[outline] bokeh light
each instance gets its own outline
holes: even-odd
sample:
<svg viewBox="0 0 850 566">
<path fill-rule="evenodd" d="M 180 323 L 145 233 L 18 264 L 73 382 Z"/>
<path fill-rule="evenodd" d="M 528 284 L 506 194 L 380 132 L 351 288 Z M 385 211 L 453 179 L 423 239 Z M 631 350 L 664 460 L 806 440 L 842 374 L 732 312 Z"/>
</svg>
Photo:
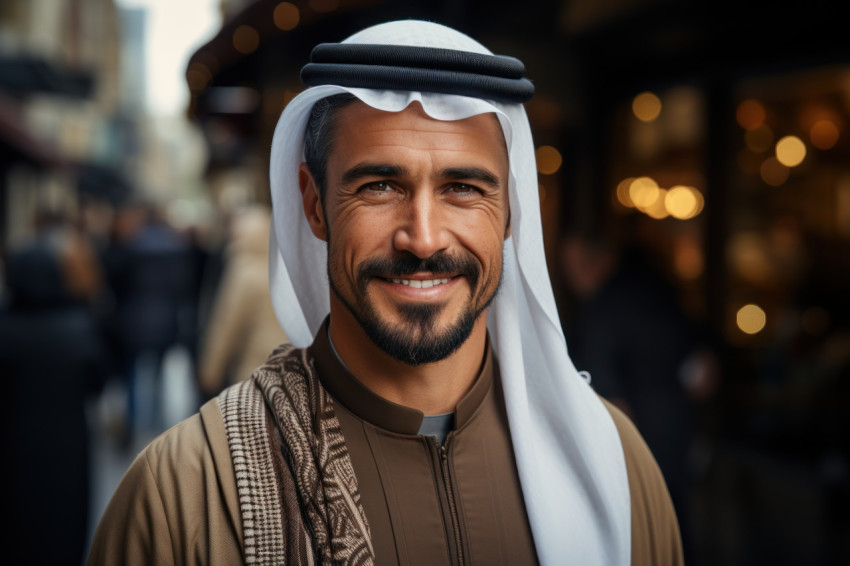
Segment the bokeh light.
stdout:
<svg viewBox="0 0 850 566">
<path fill-rule="evenodd" d="M 629 186 L 628 195 L 634 206 L 642 209 L 651 206 L 657 200 L 660 190 L 656 180 L 645 176 L 634 179 Z"/>
<path fill-rule="evenodd" d="M 840 136 L 839 128 L 831 120 L 819 120 L 812 125 L 809 134 L 812 145 L 819 149 L 824 150 L 830 149 L 836 145 Z"/>
<path fill-rule="evenodd" d="M 651 92 L 644 92 L 634 97 L 632 104 L 632 109 L 635 116 L 640 120 L 644 122 L 652 122 L 659 116 L 662 106 L 661 102 L 657 95 Z"/>
<path fill-rule="evenodd" d="M 763 181 L 769 185 L 777 187 L 785 183 L 789 176 L 789 169 L 774 157 L 770 157 L 763 162 L 760 169 L 760 174 Z"/>
<path fill-rule="evenodd" d="M 673 251 L 673 264 L 676 275 L 681 279 L 687 281 L 697 280 L 704 273 L 704 259 L 702 250 L 699 243 L 696 239 L 689 237 L 684 237 L 676 240 Z"/>
<path fill-rule="evenodd" d="M 619 203 L 628 208 L 634 208 L 635 206 L 629 195 L 629 191 L 631 184 L 635 179 L 632 176 L 624 179 L 617 185 L 616 192 L 616 196 Z"/>
<path fill-rule="evenodd" d="M 763 125 L 766 117 L 766 112 L 762 104 L 755 100 L 750 99 L 742 102 L 738 105 L 736 112 L 736 120 L 741 127 L 747 130 L 753 130 Z"/>
<path fill-rule="evenodd" d="M 538 172 L 547 175 L 552 174 L 558 171 L 562 163 L 562 157 L 559 151 L 555 147 L 543 145 L 536 149 L 535 154 Z"/>
<path fill-rule="evenodd" d="M 806 148 L 804 142 L 795 136 L 785 136 L 778 141 L 776 145 L 776 159 L 783 165 L 787 167 L 794 167 L 802 163 L 806 155 Z"/>
<path fill-rule="evenodd" d="M 736 318 L 737 325 L 740 330 L 747 334 L 753 335 L 762 331 L 766 325 L 766 313 L 762 308 L 754 304 L 749 304 L 742 307 L 737 311 Z"/>
<path fill-rule="evenodd" d="M 295 28 L 298 24 L 300 20 L 300 13 L 298 7 L 289 2 L 280 2 L 275 8 L 273 14 L 274 23 L 280 30 L 289 31 Z"/>
<path fill-rule="evenodd" d="M 696 188 L 682 185 L 678 185 L 670 188 L 665 197 L 664 205 L 670 215 L 677 219 L 684 220 L 692 218 L 698 215 L 702 210 L 704 204 L 704 200 L 700 192 Z"/>
<path fill-rule="evenodd" d="M 670 215 L 666 208 L 665 203 L 665 198 L 668 191 L 662 188 L 659 188 L 655 200 L 647 206 L 641 207 L 641 211 L 654 219 L 660 220 Z"/>
<path fill-rule="evenodd" d="M 209 68 L 205 64 L 198 62 L 193 62 L 189 67 L 186 74 L 186 77 L 189 88 L 193 91 L 200 91 L 206 88 L 212 78 L 212 74 Z"/>
<path fill-rule="evenodd" d="M 750 232 L 739 232 L 731 237 L 727 245 L 727 257 L 733 271 L 743 280 L 754 285 L 761 286 L 769 283 L 775 275 L 774 265 L 771 261 L 767 245 L 762 237 L 758 233 Z"/>
<path fill-rule="evenodd" d="M 774 138 L 773 132 L 767 125 L 762 125 L 751 130 L 747 130 L 745 134 L 745 144 L 750 150 L 756 153 L 763 153 L 772 147 Z"/>
<path fill-rule="evenodd" d="M 234 48 L 240 53 L 247 55 L 255 51 L 259 45 L 259 34 L 253 27 L 246 25 L 241 25 L 234 31 L 232 40 Z"/>
</svg>

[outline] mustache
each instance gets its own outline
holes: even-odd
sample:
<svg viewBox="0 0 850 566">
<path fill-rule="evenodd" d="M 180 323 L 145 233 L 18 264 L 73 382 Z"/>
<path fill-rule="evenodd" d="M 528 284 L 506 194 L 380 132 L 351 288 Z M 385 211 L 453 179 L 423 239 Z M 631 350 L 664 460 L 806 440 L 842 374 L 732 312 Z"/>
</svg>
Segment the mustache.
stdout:
<svg viewBox="0 0 850 566">
<path fill-rule="evenodd" d="M 467 278 L 471 288 L 475 289 L 481 272 L 478 263 L 470 256 L 449 255 L 445 253 L 440 253 L 426 258 L 419 258 L 411 254 L 387 258 L 372 258 L 363 262 L 358 269 L 357 281 L 361 291 L 365 293 L 365 287 L 370 279 L 376 277 L 391 277 L 402 278 L 402 276 L 420 272 L 449 273 L 461 275 Z"/>
</svg>

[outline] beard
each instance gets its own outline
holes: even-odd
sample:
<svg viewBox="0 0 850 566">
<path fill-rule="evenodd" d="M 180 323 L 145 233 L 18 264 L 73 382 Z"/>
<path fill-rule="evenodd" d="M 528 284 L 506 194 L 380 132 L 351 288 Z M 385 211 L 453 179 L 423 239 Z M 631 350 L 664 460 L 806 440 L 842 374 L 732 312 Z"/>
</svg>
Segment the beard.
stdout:
<svg viewBox="0 0 850 566">
<path fill-rule="evenodd" d="M 348 299 L 337 284 L 330 256 L 328 260 L 328 276 L 331 289 L 351 313 L 374 344 L 394 359 L 411 366 L 416 366 L 440 361 L 455 352 L 469 337 L 479 316 L 486 310 L 496 295 L 501 284 L 501 265 L 496 284 L 486 281 L 478 288 L 481 272 L 480 264 L 471 256 L 451 256 L 441 253 L 425 259 L 406 254 L 393 258 L 373 258 L 362 263 L 357 270 L 355 285 L 356 296 Z M 452 273 L 466 277 L 471 294 L 456 318 L 447 328 L 437 329 L 437 323 L 446 305 L 436 304 L 404 304 L 397 307 L 402 322 L 394 323 L 381 318 L 368 296 L 368 284 L 374 277 L 385 277 L 389 274 L 397 278 L 419 272 Z"/>
</svg>

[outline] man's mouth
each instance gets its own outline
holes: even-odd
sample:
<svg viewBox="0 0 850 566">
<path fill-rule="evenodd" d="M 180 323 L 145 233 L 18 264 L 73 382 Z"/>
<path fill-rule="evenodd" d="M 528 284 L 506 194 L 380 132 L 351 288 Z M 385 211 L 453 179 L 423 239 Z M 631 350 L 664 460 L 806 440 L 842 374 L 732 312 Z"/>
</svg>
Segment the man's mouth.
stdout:
<svg viewBox="0 0 850 566">
<path fill-rule="evenodd" d="M 414 288 L 429 288 L 447 283 L 451 278 L 444 278 L 420 280 L 410 279 L 405 279 L 389 278 L 387 280 L 397 284 L 400 284 Z"/>
<path fill-rule="evenodd" d="M 480 268 L 471 256 L 450 256 L 441 253 L 423 260 L 410 255 L 401 255 L 389 258 L 374 258 L 364 261 L 357 270 L 357 285 L 362 294 L 368 294 L 368 284 L 376 279 L 390 284 L 401 285 L 413 289 L 430 289 L 445 285 L 452 287 L 453 282 L 458 283 L 461 278 L 465 279 L 470 288 L 475 288 L 480 274 Z"/>
</svg>

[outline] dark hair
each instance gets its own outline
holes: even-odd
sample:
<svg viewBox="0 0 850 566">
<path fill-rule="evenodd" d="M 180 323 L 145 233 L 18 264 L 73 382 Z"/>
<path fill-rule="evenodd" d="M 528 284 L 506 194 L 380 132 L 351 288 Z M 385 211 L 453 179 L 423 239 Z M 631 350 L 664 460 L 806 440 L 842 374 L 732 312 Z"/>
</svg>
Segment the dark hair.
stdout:
<svg viewBox="0 0 850 566">
<path fill-rule="evenodd" d="M 307 122 L 304 143 L 304 150 L 305 162 L 315 181 L 322 196 L 324 195 L 326 182 L 326 169 L 328 157 L 334 140 L 336 111 L 357 98 L 353 95 L 346 92 L 321 99 L 314 104 Z"/>
</svg>

